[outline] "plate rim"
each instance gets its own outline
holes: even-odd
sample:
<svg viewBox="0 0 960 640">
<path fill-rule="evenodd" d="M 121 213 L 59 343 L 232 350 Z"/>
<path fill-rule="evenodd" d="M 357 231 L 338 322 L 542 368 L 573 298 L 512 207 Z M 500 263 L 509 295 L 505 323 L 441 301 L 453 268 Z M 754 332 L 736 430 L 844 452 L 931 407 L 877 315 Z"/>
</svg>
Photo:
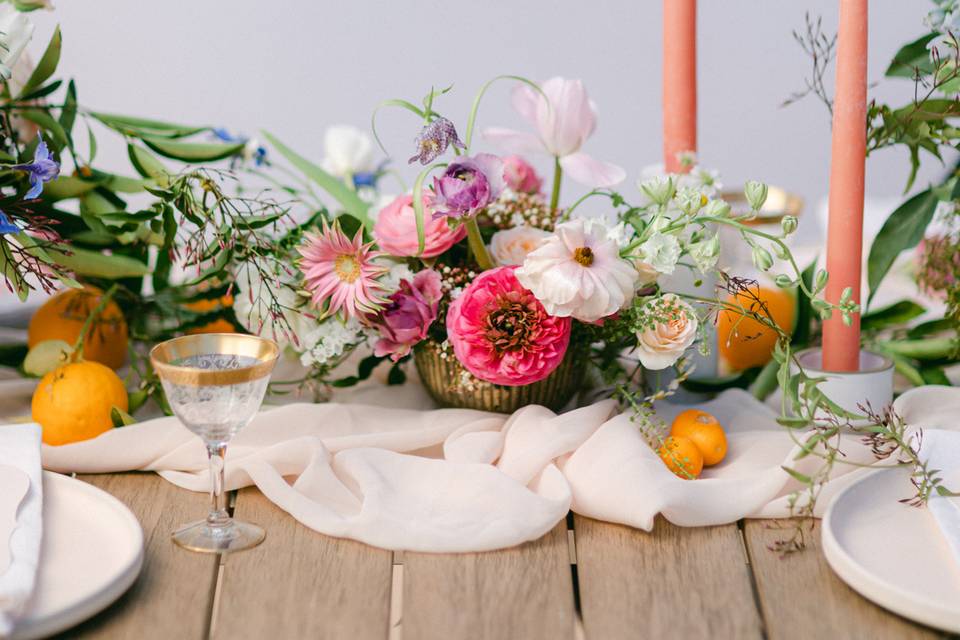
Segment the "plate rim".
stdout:
<svg viewBox="0 0 960 640">
<path fill-rule="evenodd" d="M 913 621 L 939 629 L 955 633 L 960 632 L 960 612 L 918 598 L 910 591 L 877 577 L 850 556 L 834 534 L 832 525 L 834 510 L 846 494 L 862 483 L 882 473 L 892 473 L 904 470 L 898 467 L 873 470 L 841 490 L 831 501 L 822 519 L 821 544 L 825 558 L 831 568 L 845 584 L 862 596 L 881 607 Z"/>
<path fill-rule="evenodd" d="M 109 493 L 91 484 L 70 476 L 43 469 L 42 476 L 44 482 L 49 478 L 56 483 L 62 483 L 88 493 L 109 504 L 140 535 L 136 556 L 123 570 L 116 579 L 101 589 L 87 595 L 75 604 L 65 609 L 32 621 L 28 627 L 15 626 L 11 640 L 32 640 L 49 636 L 69 629 L 95 616 L 114 602 L 128 590 L 140 575 L 145 559 L 143 530 L 137 518 L 124 503 Z"/>
</svg>

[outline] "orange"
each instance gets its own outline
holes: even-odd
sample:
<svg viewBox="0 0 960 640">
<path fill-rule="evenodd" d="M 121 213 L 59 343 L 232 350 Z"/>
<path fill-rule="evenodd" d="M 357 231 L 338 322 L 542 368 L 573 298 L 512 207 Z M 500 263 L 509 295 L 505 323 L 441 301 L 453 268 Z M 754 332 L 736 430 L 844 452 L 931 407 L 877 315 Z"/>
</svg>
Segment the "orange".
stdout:
<svg viewBox="0 0 960 640">
<path fill-rule="evenodd" d="M 680 413 L 673 421 L 670 432 L 671 436 L 684 437 L 692 441 L 700 451 L 703 457 L 704 466 L 711 466 L 717 464 L 723 460 L 727 451 L 727 442 L 723 428 L 714 416 L 704 411 L 693 409 L 689 409 Z"/>
<path fill-rule="evenodd" d="M 665 439 L 658 453 L 668 468 L 676 475 L 683 479 L 694 479 L 701 474 L 703 466 L 703 457 L 697 446 L 688 438 L 677 436 L 670 436 Z"/>
<path fill-rule="evenodd" d="M 81 289 L 70 289 L 53 296 L 37 309 L 30 321 L 28 328 L 28 347 L 33 348 L 37 343 L 47 340 L 62 340 L 72 345 L 77 341 L 85 321 L 101 300 L 102 292 L 94 287 L 85 287 Z M 128 327 L 119 306 L 111 299 L 104 308 L 97 322 L 93 324 L 84 340 L 83 355 L 85 359 L 102 363 L 115 369 L 123 365 L 126 358 L 128 346 Z"/>
<path fill-rule="evenodd" d="M 111 368 L 90 360 L 62 365 L 45 375 L 40 381 L 32 397 L 32 419 L 41 425 L 43 442 L 50 445 L 61 445 L 93 438 L 112 428 L 111 410 L 115 406 L 125 412 L 128 410 L 128 398 L 123 382 Z"/>
<path fill-rule="evenodd" d="M 215 299 L 201 299 L 186 303 L 183 306 L 187 309 L 196 312 L 202 313 L 211 312 L 218 309 L 232 307 L 234 298 L 230 295 L 224 295 L 219 300 Z M 219 333 L 230 333 L 236 331 L 236 327 L 224 318 L 219 318 L 207 324 L 186 330 L 186 334 Z"/>
<path fill-rule="evenodd" d="M 765 365 L 771 358 L 778 336 L 775 330 L 749 316 L 735 311 L 721 310 L 718 314 L 717 329 L 720 358 L 732 369 L 738 371 Z M 776 288 L 759 287 L 756 297 L 765 304 L 778 327 L 788 333 L 792 332 L 795 314 L 795 302 L 792 293 Z M 747 312 L 757 312 L 764 315 L 753 295 L 744 293 L 728 296 L 726 303 L 742 306 Z"/>
</svg>

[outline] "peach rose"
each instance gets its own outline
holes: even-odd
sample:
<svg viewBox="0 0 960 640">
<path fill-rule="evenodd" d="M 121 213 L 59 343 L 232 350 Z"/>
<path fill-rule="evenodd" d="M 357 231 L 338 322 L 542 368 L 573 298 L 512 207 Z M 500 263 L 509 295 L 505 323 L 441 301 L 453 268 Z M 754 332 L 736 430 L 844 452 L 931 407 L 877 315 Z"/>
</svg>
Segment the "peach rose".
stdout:
<svg viewBox="0 0 960 640">
<path fill-rule="evenodd" d="M 522 265 L 527 255 L 541 245 L 545 239 L 549 238 L 551 234 L 543 230 L 527 226 L 520 226 L 498 231 L 491 237 L 490 249 L 491 255 L 499 266 L 517 266 Z"/>
<path fill-rule="evenodd" d="M 698 321 L 693 308 L 673 294 L 666 294 L 661 297 L 648 301 L 644 306 L 643 310 L 646 317 L 659 320 L 637 332 L 637 345 L 636 352 L 643 366 L 649 370 L 661 370 L 673 365 L 693 343 L 696 337 Z"/>
</svg>

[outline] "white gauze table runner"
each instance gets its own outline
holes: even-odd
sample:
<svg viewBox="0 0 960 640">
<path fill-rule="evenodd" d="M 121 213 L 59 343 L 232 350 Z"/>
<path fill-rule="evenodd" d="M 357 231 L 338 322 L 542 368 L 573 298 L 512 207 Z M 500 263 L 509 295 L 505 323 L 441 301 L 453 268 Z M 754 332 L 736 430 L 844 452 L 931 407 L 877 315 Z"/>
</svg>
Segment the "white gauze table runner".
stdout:
<svg viewBox="0 0 960 640">
<path fill-rule="evenodd" d="M 562 520 L 569 509 L 586 516 L 650 530 L 658 512 L 682 527 L 730 523 L 744 517 L 781 517 L 789 515 L 788 497 L 798 486 L 781 465 L 812 473 L 821 462 L 813 456 L 794 462 L 797 446 L 769 408 L 742 391 L 730 390 L 700 407 L 716 415 L 726 429 L 730 448 L 726 460 L 693 482 L 672 475 L 626 415 L 618 415 L 613 401 L 606 401 L 559 415 L 541 407 L 527 407 L 510 416 L 455 409 L 425 411 L 356 404 L 297 404 L 265 409 L 232 442 L 227 453 L 227 489 L 254 484 L 269 499 L 306 526 L 325 534 L 351 538 L 383 548 L 438 552 L 482 551 L 506 547 L 540 537 Z M 45 468 L 61 472 L 96 473 L 136 470 L 155 471 L 176 485 L 195 491 L 209 490 L 206 451 L 200 440 L 171 416 L 116 429 L 86 442 L 42 449 Z M 906 394 L 897 403 L 912 410 L 907 419 L 922 422 L 930 409 L 960 415 L 960 389 L 925 387 Z M 825 509 L 832 495 L 861 475 L 851 467 L 840 464 L 818 501 L 818 511 Z M 857 436 L 850 436 L 843 447 L 851 461 L 867 463 L 875 460 Z M 365 398 L 410 403 L 410 389 L 380 388 Z M 668 423 L 683 408 L 662 403 L 657 412 Z"/>
</svg>

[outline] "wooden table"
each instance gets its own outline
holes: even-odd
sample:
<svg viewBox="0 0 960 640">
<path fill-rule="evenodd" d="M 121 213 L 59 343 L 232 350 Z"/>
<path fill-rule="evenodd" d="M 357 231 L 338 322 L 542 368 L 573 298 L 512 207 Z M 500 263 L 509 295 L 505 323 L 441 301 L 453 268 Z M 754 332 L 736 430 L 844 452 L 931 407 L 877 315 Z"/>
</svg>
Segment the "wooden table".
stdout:
<svg viewBox="0 0 960 640">
<path fill-rule="evenodd" d="M 127 594 L 97 617 L 63 635 L 68 638 L 151 639 L 339 638 L 363 640 L 486 638 L 494 639 L 745 638 L 934 638 L 946 635 L 914 624 L 878 608 L 852 591 L 833 574 L 817 547 L 782 558 L 767 547 L 784 534 L 770 521 L 750 521 L 710 528 L 678 528 L 659 518 L 652 533 L 574 516 L 537 541 L 499 552 L 455 555 L 392 552 L 318 534 L 295 521 L 251 487 L 235 494 L 235 514 L 266 527 L 267 540 L 254 550 L 222 557 L 190 553 L 175 546 L 168 537 L 173 528 L 206 512 L 206 495 L 181 490 L 152 474 L 129 474 L 81 477 L 124 501 L 138 517 L 145 532 L 146 558 L 142 575 Z"/>
</svg>

